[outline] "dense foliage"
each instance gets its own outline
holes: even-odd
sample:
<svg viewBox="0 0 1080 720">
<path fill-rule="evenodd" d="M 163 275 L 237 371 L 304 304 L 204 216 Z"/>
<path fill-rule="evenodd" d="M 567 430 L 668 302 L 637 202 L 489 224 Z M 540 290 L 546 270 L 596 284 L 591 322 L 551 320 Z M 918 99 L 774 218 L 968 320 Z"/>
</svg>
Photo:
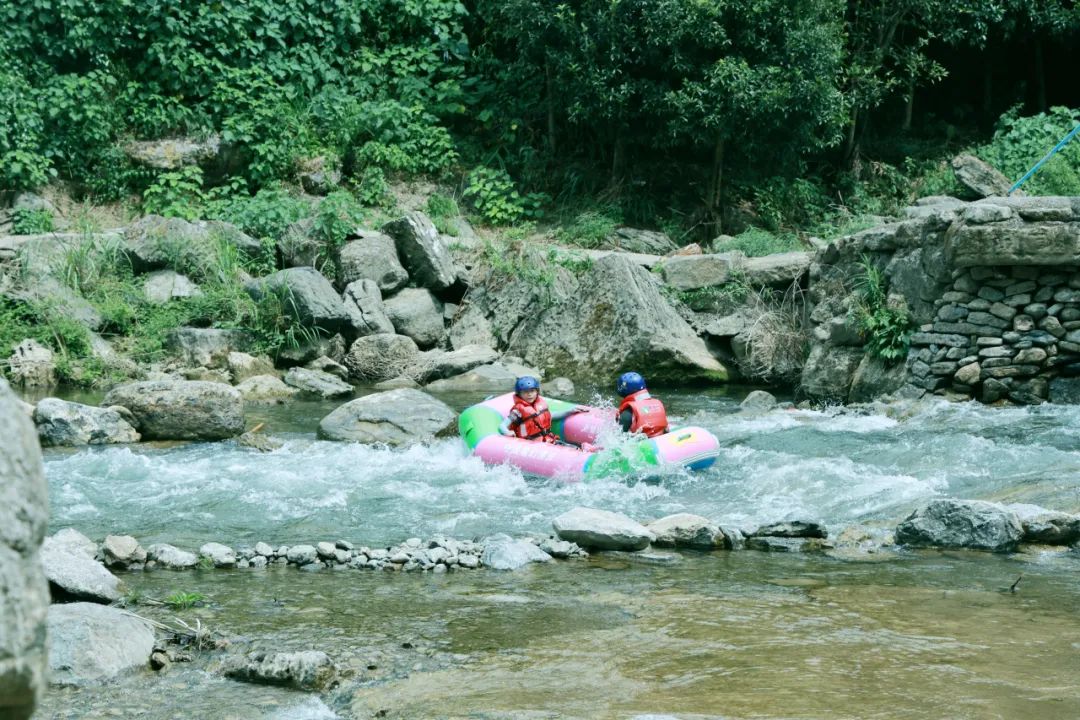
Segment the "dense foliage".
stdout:
<svg viewBox="0 0 1080 720">
<path fill-rule="evenodd" d="M 0 196 L 63 178 L 80 192 L 106 201 L 138 193 L 146 210 L 192 218 L 218 203 L 246 204 L 253 195 L 264 205 L 282 182 L 292 183 L 303 160 L 317 157 L 342 174 L 351 193 L 367 206 L 387 202 L 388 182 L 399 176 L 436 175 L 458 187 L 458 199 L 484 223 L 511 224 L 534 220 L 553 208 L 577 219 L 584 243 L 608 220 L 692 231 L 704 239 L 754 225 L 778 234 L 815 230 L 823 219 L 889 212 L 916 188 L 942 189 L 935 168 L 958 130 L 927 112 L 922 146 L 911 141 L 916 94 L 959 70 L 986 67 L 986 88 L 993 79 L 988 61 L 1006 48 L 1034 59 L 1035 110 L 1047 110 L 1047 52 L 1072 53 L 1080 15 L 1067 0 L 973 0 L 964 4 L 942 0 L 564 0 L 333 0 L 206 2 L 199 0 L 87 2 L 29 0 L 0 7 Z M 983 155 L 1013 177 L 1076 117 L 1056 109 L 1040 120 L 1009 112 Z M 226 147 L 215 166 L 162 172 L 134 165 L 122 148 L 131 140 L 214 136 Z M 1031 188 L 1055 193 L 1077 186 L 1075 150 Z M 295 214 L 283 194 L 284 208 L 270 211 L 266 222 L 277 227 Z M 1025 99 L 1023 83 L 996 102 L 998 111 Z"/>
</svg>

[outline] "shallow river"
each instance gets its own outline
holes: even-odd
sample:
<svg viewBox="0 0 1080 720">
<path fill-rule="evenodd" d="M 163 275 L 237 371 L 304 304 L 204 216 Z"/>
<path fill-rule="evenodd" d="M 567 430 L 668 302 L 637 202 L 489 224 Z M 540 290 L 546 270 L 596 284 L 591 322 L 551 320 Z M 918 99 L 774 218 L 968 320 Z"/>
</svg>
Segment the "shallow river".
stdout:
<svg viewBox="0 0 1080 720">
<path fill-rule="evenodd" d="M 107 688 L 52 691 L 38 717 L 251 718 L 779 718 L 1080 718 L 1080 552 L 1034 548 L 1011 557 L 959 552 L 887 552 L 868 555 L 794 556 L 758 553 L 664 553 L 653 559 L 607 554 L 505 574 L 486 571 L 432 576 L 344 571 L 304 573 L 291 569 L 126 574 L 125 583 L 145 597 L 160 598 L 178 590 L 203 592 L 208 606 L 170 613 L 141 606 L 135 610 L 163 619 L 178 616 L 222 631 L 241 646 L 325 650 L 347 670 L 339 689 L 317 696 L 226 681 L 213 671 L 220 653 L 206 653 L 157 677 L 146 671 Z M 48 452 L 53 531 L 69 525 L 96 539 L 115 532 L 194 549 L 204 542 L 286 544 L 342 538 L 371 547 L 440 534 L 461 538 L 550 532 L 551 518 L 577 505 L 616 510 L 641 520 L 690 511 L 739 527 L 784 519 L 824 520 L 835 532 L 854 523 L 889 529 L 916 505 L 938 495 L 1034 503 L 1053 509 L 1080 512 L 1080 406 L 1004 409 L 936 403 L 905 412 L 777 411 L 753 418 L 736 413 L 744 389 L 663 393 L 672 416 L 711 429 L 722 441 L 721 460 L 707 472 L 572 485 L 526 478 L 510 468 L 484 468 L 455 440 L 400 452 L 316 441 L 312 430 L 334 404 L 309 403 L 248 413 L 288 442 L 282 450 L 263 455 L 225 443 Z M 459 408 L 480 398 L 446 397 Z"/>
</svg>

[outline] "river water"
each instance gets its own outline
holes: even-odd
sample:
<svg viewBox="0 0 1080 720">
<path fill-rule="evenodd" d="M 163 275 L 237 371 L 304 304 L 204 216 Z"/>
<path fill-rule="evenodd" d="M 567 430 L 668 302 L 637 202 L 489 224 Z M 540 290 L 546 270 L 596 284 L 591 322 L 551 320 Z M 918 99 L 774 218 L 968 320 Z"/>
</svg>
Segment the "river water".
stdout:
<svg viewBox="0 0 1080 720">
<path fill-rule="evenodd" d="M 164 597 L 178 589 L 207 595 L 207 606 L 176 612 L 137 608 L 150 616 L 200 621 L 234 638 L 238 648 L 324 649 L 346 670 L 343 685 L 320 696 L 225 681 L 214 670 L 221 653 L 206 653 L 159 676 L 141 672 L 107 688 L 52 691 L 38 717 L 251 718 L 818 718 L 1080 718 L 1080 552 L 1032 547 L 1013 556 L 931 551 L 796 556 L 759 553 L 661 553 L 653 557 L 607 554 L 510 573 L 484 571 L 437 576 L 355 572 L 301 573 L 294 569 L 132 573 L 122 579 L 144 597 Z M 572 484 L 526 478 L 511 468 L 485 468 L 454 439 L 401 451 L 317 441 L 313 428 L 336 403 L 305 403 L 248 412 L 249 425 L 262 420 L 287 446 L 264 455 L 225 443 L 117 447 L 47 452 L 53 530 L 71 526 L 97 540 L 111 532 L 195 550 L 203 542 L 286 544 L 343 538 L 370 547 L 441 534 L 461 538 L 550 532 L 552 518 L 577 505 L 615 510 L 641 520 L 690 511 L 736 527 L 794 518 L 824 521 L 835 532 L 856 523 L 884 533 L 916 506 L 934 497 L 979 498 L 1080 512 L 1080 406 L 993 409 L 973 404 L 933 403 L 887 409 L 779 410 L 753 417 L 736 412 L 745 388 L 663 393 L 673 419 L 709 428 L 722 442 L 720 461 L 710 471 Z M 442 399 L 459 408 L 480 398 L 452 395 Z"/>
</svg>

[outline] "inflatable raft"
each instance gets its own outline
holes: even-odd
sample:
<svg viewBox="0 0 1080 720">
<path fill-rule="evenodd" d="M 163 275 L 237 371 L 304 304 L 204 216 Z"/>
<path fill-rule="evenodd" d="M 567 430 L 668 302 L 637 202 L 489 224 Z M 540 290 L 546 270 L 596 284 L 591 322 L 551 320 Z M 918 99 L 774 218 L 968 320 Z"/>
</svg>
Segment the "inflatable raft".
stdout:
<svg viewBox="0 0 1080 720">
<path fill-rule="evenodd" d="M 488 464 L 512 464 L 528 474 L 571 480 L 578 480 L 622 474 L 631 474 L 656 467 L 677 465 L 696 470 L 711 467 L 718 455 L 719 443 L 714 435 L 701 427 L 682 427 L 653 438 L 646 438 L 614 448 L 585 451 L 573 446 L 532 441 L 500 435 L 499 427 L 513 406 L 513 392 L 490 398 L 463 411 L 459 419 L 459 432 L 472 453 Z M 576 445 L 595 442 L 602 432 L 615 422 L 614 411 L 591 408 L 586 412 L 576 413 L 552 424 L 552 430 L 562 441 Z M 578 405 L 551 398 L 544 398 L 554 415 Z"/>
</svg>

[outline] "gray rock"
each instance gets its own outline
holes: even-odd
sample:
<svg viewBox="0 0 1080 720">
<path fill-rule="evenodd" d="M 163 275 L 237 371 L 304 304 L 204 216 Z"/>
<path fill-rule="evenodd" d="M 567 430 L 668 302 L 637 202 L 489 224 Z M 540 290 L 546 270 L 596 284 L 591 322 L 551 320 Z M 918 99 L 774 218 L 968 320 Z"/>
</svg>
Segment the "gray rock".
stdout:
<svg viewBox="0 0 1080 720">
<path fill-rule="evenodd" d="M 394 447 L 455 434 L 457 427 L 457 413 L 444 403 L 418 390 L 398 389 L 369 395 L 352 401 L 334 410 L 320 422 L 318 433 L 321 438 L 366 443 L 384 443 Z"/>
<path fill-rule="evenodd" d="M 89 603 L 51 605 L 48 612 L 49 655 L 50 680 L 53 684 L 71 686 L 96 685 L 115 678 L 125 672 L 146 666 L 154 646 L 154 634 L 146 621 L 120 609 Z"/>
<path fill-rule="evenodd" d="M 553 520 L 553 526 L 559 538 L 573 542 L 584 548 L 602 550 L 640 550 L 645 548 L 657 537 L 649 529 L 622 514 L 601 510 L 582 507 L 576 507 Z"/>
<path fill-rule="evenodd" d="M 32 422 L 19 407 L 17 399 L 5 380 L 0 379 L 0 436 L 5 439 L 0 456 L 0 601 L 0 713 L 15 720 L 28 720 L 45 685 L 46 657 L 46 613 L 49 603 L 48 585 L 39 552 L 48 519 L 48 495 L 39 446 Z"/>
<path fill-rule="evenodd" d="M 704 550 L 712 550 L 726 546 L 726 537 L 716 524 L 702 516 L 686 513 L 680 513 L 661 518 L 645 526 L 655 535 L 654 543 L 658 546 L 681 547 Z"/>
<path fill-rule="evenodd" d="M 139 545 L 138 541 L 132 536 L 122 536 L 108 535 L 102 543 L 102 551 L 106 563 L 110 566 L 118 566 L 125 567 L 134 563 L 144 563 L 147 559 L 147 551 Z"/>
<path fill-rule="evenodd" d="M 190 381 L 145 381 L 119 386 L 106 394 L 103 405 L 119 405 L 128 409 L 134 416 L 143 439 L 211 440 L 234 437 L 244 431 L 243 397 L 237 389 L 218 383 Z"/>
<path fill-rule="evenodd" d="M 999 552 L 1011 552 L 1023 538 L 1023 527 L 1016 514 L 1000 505 L 986 502 L 944 499 L 934 501 L 914 512 L 896 528 L 896 540 L 898 544 L 952 548 L 966 548 Z"/>
<path fill-rule="evenodd" d="M 539 543 L 539 548 L 550 556 L 554 558 L 566 559 L 576 555 L 588 555 L 581 548 L 574 543 L 562 540 L 551 538 L 546 538 Z"/>
<path fill-rule="evenodd" d="M 817 398 L 847 400 L 856 372 L 862 360 L 863 351 L 859 349 L 814 345 L 803 369 L 801 385 L 809 396 Z"/>
<path fill-rule="evenodd" d="M 394 333 L 394 326 L 391 320 L 387 317 L 380 290 L 375 281 L 368 279 L 359 279 L 347 285 L 342 296 L 343 305 L 350 318 L 356 337 L 362 337 L 368 335 Z"/>
<path fill-rule="evenodd" d="M 265 557 L 270 557 L 274 555 L 274 549 L 269 544 L 260 541 L 256 543 L 253 549 L 256 554 Z"/>
<path fill-rule="evenodd" d="M 231 548 L 222 544 L 214 542 L 202 544 L 199 550 L 200 557 L 205 557 L 210 559 L 213 563 L 215 567 L 232 567 L 236 565 L 237 559 L 235 551 Z"/>
<path fill-rule="evenodd" d="M 434 392 L 464 392 L 501 393 L 511 391 L 517 377 L 528 375 L 542 378 L 542 374 L 539 370 L 523 365 L 506 361 L 480 366 L 462 374 L 431 382 L 425 389 Z"/>
<path fill-rule="evenodd" d="M 123 146 L 124 154 L 136 164 L 160 170 L 175 170 L 187 166 L 204 165 L 216 159 L 221 149 L 221 139 L 216 135 L 212 135 L 205 139 L 185 138 L 174 138 L 145 141 L 132 141 Z"/>
<path fill-rule="evenodd" d="M 147 554 L 148 558 L 157 562 L 159 566 L 169 569 L 186 569 L 196 567 L 198 560 L 197 556 L 193 553 L 181 550 L 170 544 L 158 543 L 147 547 Z"/>
<path fill-rule="evenodd" d="M 239 384 L 250 378 L 265 375 L 274 375 L 274 367 L 270 359 L 264 356 L 253 356 L 244 352 L 229 352 L 226 357 L 226 363 L 234 384 Z"/>
<path fill-rule="evenodd" d="M 327 279 L 313 267 L 292 267 L 248 283 L 244 287 L 257 302 L 273 295 L 281 307 L 282 312 L 294 318 L 305 327 L 320 330 L 329 333 L 348 332 L 352 327 L 352 320 L 341 298 Z"/>
<path fill-rule="evenodd" d="M 786 521 L 760 526 L 747 537 L 760 537 L 764 536 L 779 537 L 819 538 L 823 539 L 828 537 L 827 529 L 824 525 L 815 522 L 799 521 Z"/>
<path fill-rule="evenodd" d="M 285 383 L 303 392 L 319 396 L 325 399 L 344 397 L 350 395 L 354 392 L 354 387 L 335 376 L 325 372 L 298 367 L 294 367 L 289 369 L 284 378 Z"/>
<path fill-rule="evenodd" d="M 794 537 L 760 536 L 746 538 L 745 549 L 767 552 L 777 552 L 802 553 L 820 551 L 824 549 L 821 539 Z"/>
<path fill-rule="evenodd" d="M 419 348 L 430 348 L 440 343 L 445 334 L 442 303 L 433 296 L 430 291 L 423 288 L 406 288 L 383 303 L 386 314 L 398 334 L 412 338 Z"/>
<path fill-rule="evenodd" d="M 575 394 L 575 384 L 569 379 L 562 376 L 546 382 L 544 387 L 545 395 L 562 398 L 566 398 Z"/>
<path fill-rule="evenodd" d="M 376 231 L 366 230 L 358 230 L 351 240 L 344 245 L 339 254 L 338 271 L 339 286 L 344 287 L 363 280 L 371 281 L 380 290 L 385 293 L 393 293 L 407 284 L 409 276 L 399 259 L 394 239 L 387 235 Z"/>
<path fill-rule="evenodd" d="M 1012 212 L 1010 208 L 1000 205 L 985 203 L 974 203 L 965 208 L 961 215 L 966 222 L 973 224 L 980 224 L 1005 221 L 1012 217 Z"/>
<path fill-rule="evenodd" d="M 12 354 L 8 359 L 8 375 L 13 383 L 22 387 L 50 387 L 56 385 L 56 364 L 53 352 L 33 339 L 25 339 L 15 347 Z"/>
<path fill-rule="evenodd" d="M 377 383 L 372 386 L 373 389 L 381 391 L 400 389 L 407 388 L 420 390 L 420 384 L 411 378 L 406 376 L 400 376 L 395 378 Z"/>
<path fill-rule="evenodd" d="M 163 305 L 175 299 L 185 299 L 199 296 L 203 294 L 199 287 L 188 278 L 171 270 L 159 270 L 148 274 L 143 283 L 143 292 L 150 304 Z"/>
<path fill-rule="evenodd" d="M 785 289 L 798 282 L 800 278 L 809 272 L 813 253 L 801 251 L 778 253 L 760 257 L 751 257 L 743 260 L 740 267 L 742 281 L 753 287 L 770 287 L 778 289 Z"/>
<path fill-rule="evenodd" d="M 848 398 L 848 402 L 868 402 L 896 392 L 904 383 L 907 378 L 904 363 L 900 361 L 891 362 L 866 354 L 860 361 L 852 379 L 852 383 Z"/>
<path fill-rule="evenodd" d="M 775 408 L 777 404 L 777 400 L 772 394 L 762 390 L 754 390 L 746 396 L 739 406 L 741 411 L 746 412 L 767 412 Z"/>
<path fill-rule="evenodd" d="M 1080 236 L 1075 223 L 1022 223 L 1010 222 L 979 225 L 964 224 L 957 231 L 948 233 L 945 247 L 947 260 L 958 267 L 1017 265 L 1059 266 L 1080 264 Z"/>
<path fill-rule="evenodd" d="M 171 332 L 168 337 L 167 348 L 187 367 L 223 368 L 227 366 L 229 355 L 248 346 L 251 338 L 245 331 L 232 329 L 200 328 L 182 327 Z"/>
<path fill-rule="evenodd" d="M 678 246 L 666 233 L 625 227 L 620 227 L 615 230 L 610 240 L 610 244 L 616 248 L 628 252 L 641 254 L 664 255 L 677 250 Z"/>
<path fill-rule="evenodd" d="M 45 539 L 41 549 L 41 558 L 46 576 L 53 590 L 54 597 L 67 597 L 96 602 L 109 603 L 120 599 L 119 580 L 95 559 L 96 546 L 85 537 L 73 530 L 68 529 Z"/>
<path fill-rule="evenodd" d="M 307 565 L 315 562 L 318 558 L 318 553 L 316 548 L 310 545 L 302 544 L 290 547 L 287 552 L 286 557 L 288 562 L 300 565 Z"/>
<path fill-rule="evenodd" d="M 1039 506 L 1027 504 L 1011 504 L 1004 507 L 1016 514 L 1020 520 L 1023 528 L 1022 542 L 1055 545 L 1071 545 L 1080 540 L 1080 516 L 1045 509 Z"/>
<path fill-rule="evenodd" d="M 434 290 L 442 290 L 448 288 L 457 281 L 457 271 L 447 245 L 428 217 L 422 213 L 414 211 L 399 219 L 386 224 L 382 229 L 394 239 L 398 253 L 412 280 L 418 285 Z"/>
<path fill-rule="evenodd" d="M 139 442 L 140 434 L 115 409 L 94 407 L 52 398 L 46 398 L 38 402 L 33 415 L 42 447 L 73 446 Z"/>
<path fill-rule="evenodd" d="M 344 364 L 349 370 L 352 377 L 362 382 L 373 383 L 388 380 L 399 376 L 415 364 L 419 351 L 414 341 L 406 336 L 390 334 L 375 334 L 359 338 L 353 343 L 344 359 Z"/>
<path fill-rule="evenodd" d="M 349 370 L 343 365 L 326 356 L 322 356 L 310 362 L 305 366 L 309 369 L 327 373 L 343 380 L 347 380 L 349 376 Z"/>
<path fill-rule="evenodd" d="M 143 273 L 161 269 L 195 271 L 197 276 L 215 277 L 218 267 L 219 243 L 226 243 L 236 248 L 241 255 L 256 258 L 263 250 L 259 241 L 246 235 L 228 223 L 212 221 L 189 222 L 179 218 L 165 218 L 149 214 L 129 226 L 124 232 L 123 249 L 134 273 Z"/>
<path fill-rule="evenodd" d="M 951 164 L 958 181 L 978 197 L 1005 196 L 1011 186 L 1010 181 L 999 171 L 988 163 L 970 154 L 963 154 L 954 158 Z"/>
<path fill-rule="evenodd" d="M 297 690 L 314 691 L 328 689 L 338 682 L 338 670 L 327 654 L 320 651 L 310 651 L 273 653 L 262 651 L 249 653 L 245 656 L 233 657 L 225 661 L 224 673 L 227 677 L 241 681 L 286 686 Z"/>
<path fill-rule="evenodd" d="M 341 171 L 332 163 L 327 161 L 326 157 L 321 156 L 303 160 L 299 163 L 298 174 L 304 191 L 310 194 L 325 196 L 341 183 Z"/>
<path fill-rule="evenodd" d="M 417 373 L 424 382 L 460 375 L 480 366 L 494 363 L 498 358 L 498 353 L 490 348 L 478 345 L 472 345 L 448 352 L 436 350 L 421 354 L 417 359 L 417 365 L 423 372 Z"/>
<path fill-rule="evenodd" d="M 506 539 L 499 541 L 488 541 L 482 554 L 481 561 L 484 566 L 496 570 L 515 570 L 535 562 L 551 562 L 553 557 L 532 543 L 526 541 Z"/>
<path fill-rule="evenodd" d="M 725 253 L 691 256 L 678 256 L 665 259 L 662 266 L 661 273 L 665 284 L 677 290 L 687 291 L 722 285 L 730 280 L 734 271 L 740 269 L 746 258 L 740 253 Z"/>
<path fill-rule="evenodd" d="M 289 399 L 297 394 L 298 390 L 287 386 L 279 377 L 272 375 L 259 375 L 245 380 L 236 386 L 236 390 L 240 393 L 245 402 L 257 403 L 274 402 L 282 402 Z"/>
</svg>

